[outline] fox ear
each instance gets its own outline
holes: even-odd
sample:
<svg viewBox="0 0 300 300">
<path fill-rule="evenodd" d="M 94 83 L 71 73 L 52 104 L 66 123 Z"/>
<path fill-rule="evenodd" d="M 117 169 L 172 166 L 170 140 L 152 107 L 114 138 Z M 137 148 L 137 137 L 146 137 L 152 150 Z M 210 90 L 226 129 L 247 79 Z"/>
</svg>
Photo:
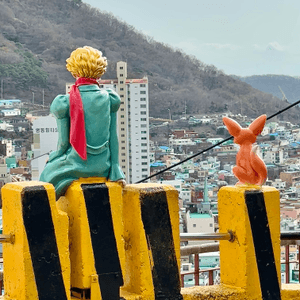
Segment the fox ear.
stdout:
<svg viewBox="0 0 300 300">
<path fill-rule="evenodd" d="M 227 117 L 223 117 L 223 121 L 228 130 L 231 135 L 235 137 L 235 136 L 239 136 L 238 135 L 242 129 L 240 125 L 235 121 Z"/>
<path fill-rule="evenodd" d="M 250 124 L 249 128 L 253 133 L 253 134 L 257 136 L 258 135 L 261 133 L 264 127 L 266 120 L 267 116 L 266 115 L 262 115 L 256 119 Z"/>
</svg>

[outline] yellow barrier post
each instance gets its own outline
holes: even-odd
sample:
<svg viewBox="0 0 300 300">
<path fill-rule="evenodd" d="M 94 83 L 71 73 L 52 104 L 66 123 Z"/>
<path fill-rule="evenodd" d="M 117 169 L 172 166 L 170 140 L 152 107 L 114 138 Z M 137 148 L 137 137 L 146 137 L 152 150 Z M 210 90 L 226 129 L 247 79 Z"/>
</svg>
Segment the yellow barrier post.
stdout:
<svg viewBox="0 0 300 300">
<path fill-rule="evenodd" d="M 176 300 L 183 299 L 180 293 L 180 278 L 179 274 L 180 266 L 180 252 L 179 219 L 178 192 L 172 187 L 164 185 L 150 183 L 148 184 L 137 184 L 127 185 L 123 191 L 123 202 L 125 253 L 125 261 L 124 286 L 121 295 L 127 300 L 139 299 L 143 300 L 166 299 L 171 299 Z"/>
<path fill-rule="evenodd" d="M 15 238 L 13 244 L 7 243 L 3 245 L 5 300 L 28 300 L 53 299 L 70 300 L 70 268 L 69 253 L 68 230 L 68 218 L 66 214 L 57 210 L 55 196 L 55 192 L 53 187 L 50 183 L 32 182 L 8 183 L 1 189 L 3 209 L 3 232 L 6 234 L 13 234 Z"/>
<path fill-rule="evenodd" d="M 96 300 L 119 299 L 120 288 L 123 284 L 121 265 L 124 260 L 124 244 L 122 234 L 123 230 L 122 213 L 122 188 L 119 183 L 109 182 L 104 178 L 82 178 L 73 182 L 66 192 L 65 197 L 61 197 L 58 202 L 58 207 L 67 213 L 70 219 L 70 249 L 71 271 L 71 285 L 73 294 L 80 298 L 87 297 L 92 300 Z"/>
<path fill-rule="evenodd" d="M 263 186 L 261 190 L 256 186 L 235 186 L 233 187 L 224 187 L 219 191 L 218 202 L 220 232 L 225 232 L 232 230 L 236 237 L 234 242 L 220 241 L 220 256 L 221 278 L 222 285 L 225 286 L 242 289 L 245 293 L 245 299 L 259 299 L 268 300 L 281 299 L 280 292 L 280 202 L 279 192 L 275 188 Z"/>
</svg>

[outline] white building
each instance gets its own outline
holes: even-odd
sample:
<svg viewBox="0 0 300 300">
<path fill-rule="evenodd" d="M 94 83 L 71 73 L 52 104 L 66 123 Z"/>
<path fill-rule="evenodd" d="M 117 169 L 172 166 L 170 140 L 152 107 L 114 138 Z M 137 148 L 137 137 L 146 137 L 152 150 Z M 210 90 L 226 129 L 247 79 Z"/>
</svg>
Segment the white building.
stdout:
<svg viewBox="0 0 300 300">
<path fill-rule="evenodd" d="M 179 195 L 180 198 L 185 202 L 190 202 L 191 200 L 191 192 L 190 188 L 184 187 L 183 186 Z"/>
<path fill-rule="evenodd" d="M 11 132 L 15 131 L 14 130 L 14 126 L 8 123 L 5 122 L 1 122 L 0 120 L 0 130 Z"/>
<path fill-rule="evenodd" d="M 99 83 L 101 88 L 111 88 L 117 91 L 121 98 L 121 105 L 118 114 L 118 127 L 119 149 L 119 159 L 120 165 L 126 177 L 127 182 L 134 183 L 150 175 L 149 143 L 149 102 L 148 81 L 147 77 L 140 79 L 127 79 L 127 62 L 117 62 L 117 79 L 111 80 L 100 80 Z"/>
<path fill-rule="evenodd" d="M 6 146 L 6 155 L 4 156 L 11 157 L 9 156 L 13 156 L 15 155 L 14 146 L 11 139 L 2 139 L 1 142 L 1 144 L 5 144 Z"/>
<path fill-rule="evenodd" d="M 214 228 L 214 219 L 212 215 L 208 214 L 191 213 L 188 211 L 186 215 L 187 231 L 189 233 L 212 233 L 215 231 Z"/>
<path fill-rule="evenodd" d="M 281 180 L 282 179 L 276 179 L 272 182 L 272 186 L 279 190 L 285 190 L 286 188 L 286 182 Z"/>
<path fill-rule="evenodd" d="M 32 180 L 39 180 L 39 177 L 44 168 L 49 156 L 42 154 L 48 153 L 57 149 L 58 136 L 56 120 L 52 115 L 48 115 L 50 116 L 41 117 L 34 121 L 33 122 L 33 142 L 32 149 L 34 153 L 34 158 L 31 163 L 32 171 Z M 44 155 L 39 158 L 35 158 L 41 156 L 39 155 Z"/>
<path fill-rule="evenodd" d="M 283 163 L 284 159 L 284 154 L 283 150 L 279 148 L 273 147 L 273 148 L 262 153 L 262 156 L 265 163 L 279 164 Z"/>
<path fill-rule="evenodd" d="M 15 109 L 2 109 L 1 112 L 5 117 L 10 116 L 14 116 L 21 115 L 21 110 L 17 108 L 13 108 Z"/>
<path fill-rule="evenodd" d="M 170 146 L 174 146 L 189 145 L 196 145 L 196 142 L 192 141 L 192 139 L 188 138 L 175 139 L 171 138 L 170 137 L 169 142 Z"/>
</svg>

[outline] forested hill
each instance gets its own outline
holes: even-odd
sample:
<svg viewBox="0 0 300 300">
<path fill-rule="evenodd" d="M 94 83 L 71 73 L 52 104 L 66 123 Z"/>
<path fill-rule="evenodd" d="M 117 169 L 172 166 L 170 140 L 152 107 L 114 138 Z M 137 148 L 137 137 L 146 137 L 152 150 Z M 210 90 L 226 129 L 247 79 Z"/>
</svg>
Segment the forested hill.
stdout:
<svg viewBox="0 0 300 300">
<path fill-rule="evenodd" d="M 183 112 L 186 100 L 188 114 L 193 114 L 209 112 L 225 112 L 229 110 L 236 112 L 241 112 L 253 116 L 257 116 L 263 113 L 271 114 L 287 105 L 282 100 L 254 89 L 249 85 L 224 74 L 213 66 L 205 64 L 194 57 L 187 55 L 181 51 L 158 42 L 140 33 L 134 28 L 111 15 L 96 9 L 77 0 L 0 0 L 0 78 L 4 84 L 4 98 L 8 99 L 14 97 L 31 100 L 34 91 L 35 101 L 41 102 L 43 88 L 45 92 L 45 99 L 49 104 L 57 93 L 65 93 L 65 82 L 73 79 L 65 68 L 65 60 L 75 48 L 87 45 L 100 49 L 108 59 L 109 63 L 108 71 L 104 78 L 116 78 L 115 70 L 116 62 L 120 60 L 128 61 L 128 75 L 132 78 L 141 78 L 148 75 L 150 85 L 150 116 L 168 117 L 168 108 L 173 115 Z M 289 120 L 298 120 L 299 111 L 295 108 L 284 115 Z"/>
</svg>

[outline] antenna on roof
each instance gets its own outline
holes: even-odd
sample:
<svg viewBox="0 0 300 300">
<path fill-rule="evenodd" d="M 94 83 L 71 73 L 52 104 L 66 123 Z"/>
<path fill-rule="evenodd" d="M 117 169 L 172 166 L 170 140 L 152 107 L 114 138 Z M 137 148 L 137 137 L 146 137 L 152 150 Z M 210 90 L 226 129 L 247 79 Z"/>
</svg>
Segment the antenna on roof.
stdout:
<svg viewBox="0 0 300 300">
<path fill-rule="evenodd" d="M 283 96 L 282 101 L 288 101 L 288 100 L 285 94 L 281 88 L 282 87 L 278 86 Z"/>
</svg>

